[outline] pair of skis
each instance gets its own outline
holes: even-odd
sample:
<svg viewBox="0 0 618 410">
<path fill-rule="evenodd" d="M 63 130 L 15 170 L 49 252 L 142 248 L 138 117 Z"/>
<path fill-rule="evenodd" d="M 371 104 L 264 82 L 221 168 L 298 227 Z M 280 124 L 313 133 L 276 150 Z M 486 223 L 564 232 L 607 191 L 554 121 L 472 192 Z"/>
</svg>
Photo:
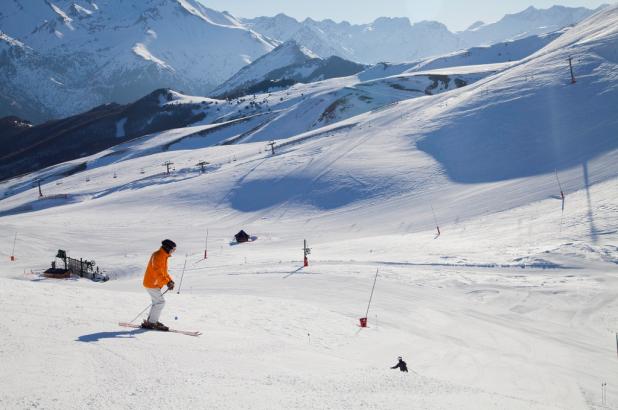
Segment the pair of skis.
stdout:
<svg viewBox="0 0 618 410">
<path fill-rule="evenodd" d="M 164 332 L 168 332 L 182 334 L 190 336 L 194 336 L 196 337 L 201 335 L 202 333 L 198 331 L 188 331 L 173 329 L 170 328 L 168 331 L 163 331 L 155 329 L 144 329 L 146 330 L 150 330 Z M 119 326 L 131 328 L 138 329 L 142 328 L 141 325 L 125 322 L 121 322 L 120 321 Z"/>
</svg>

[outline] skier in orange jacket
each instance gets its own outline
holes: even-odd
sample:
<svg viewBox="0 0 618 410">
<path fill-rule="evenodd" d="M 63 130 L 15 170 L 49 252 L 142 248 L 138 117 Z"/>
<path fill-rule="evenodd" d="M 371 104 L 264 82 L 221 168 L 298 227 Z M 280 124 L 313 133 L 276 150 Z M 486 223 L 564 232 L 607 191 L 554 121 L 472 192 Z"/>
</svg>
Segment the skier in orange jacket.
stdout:
<svg viewBox="0 0 618 410">
<path fill-rule="evenodd" d="M 174 288 L 174 282 L 168 272 L 168 259 L 176 249 L 176 243 L 166 238 L 162 243 L 161 248 L 153 253 L 147 266 L 143 281 L 143 285 L 151 297 L 152 303 L 148 318 L 142 323 L 142 327 L 148 329 L 153 329 L 166 331 L 170 329 L 160 322 L 159 319 L 164 306 L 165 302 L 161 288 L 166 285 L 169 291 Z"/>
</svg>

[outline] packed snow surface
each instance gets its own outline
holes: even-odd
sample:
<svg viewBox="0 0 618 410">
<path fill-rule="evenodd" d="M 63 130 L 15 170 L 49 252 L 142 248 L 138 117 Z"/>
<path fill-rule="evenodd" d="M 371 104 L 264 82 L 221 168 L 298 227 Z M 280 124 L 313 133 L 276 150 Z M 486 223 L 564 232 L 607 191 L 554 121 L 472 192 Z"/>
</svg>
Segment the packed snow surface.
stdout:
<svg viewBox="0 0 618 410">
<path fill-rule="evenodd" d="M 0 408 L 28 408 L 411 409 L 618 409 L 616 338 L 618 327 L 618 117 L 614 114 L 618 103 L 618 5 L 592 16 L 528 58 L 493 68 L 471 85 L 407 99 L 277 140 L 273 156 L 264 136 L 230 145 L 255 127 L 258 116 L 167 131 L 125 143 L 99 154 L 0 183 L 0 226 L 5 246 L 0 249 Z M 135 318 L 150 302 L 140 283 L 148 257 L 166 237 L 179 244 L 169 266 L 178 288 L 168 294 L 162 321 L 174 328 L 204 332 L 198 337 L 122 328 L 117 323 Z M 112 276 L 108 283 L 95 283 L 83 279 L 55 280 L 38 276 L 60 248 L 73 257 L 93 259 Z M 392 80 L 403 88 L 404 70 L 392 77 L 367 79 L 386 93 Z M 245 245 L 229 243 L 241 228 L 258 239 Z M 357 324 L 366 313 L 376 271 L 377 279 L 365 329 Z M 571 85 L 567 59 L 573 55 L 577 82 Z M 402 355 L 411 372 L 390 370 Z M 304 238 L 311 249 L 308 267 L 302 267 Z M 45 179 L 42 199 L 33 184 L 37 178 Z M 173 161 L 175 169 L 168 176 L 162 163 Z M 285 112 L 303 121 L 299 109 Z M 179 94 L 173 104 L 192 100 Z M 208 160 L 203 174 L 196 164 Z M 293 127 L 293 117 L 279 125 Z"/>
</svg>

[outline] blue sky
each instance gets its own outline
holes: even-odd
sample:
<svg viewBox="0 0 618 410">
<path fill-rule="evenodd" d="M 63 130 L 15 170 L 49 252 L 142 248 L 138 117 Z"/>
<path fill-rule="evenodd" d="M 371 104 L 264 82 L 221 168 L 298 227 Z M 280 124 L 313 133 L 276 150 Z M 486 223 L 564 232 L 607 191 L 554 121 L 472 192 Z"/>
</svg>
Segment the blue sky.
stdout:
<svg viewBox="0 0 618 410">
<path fill-rule="evenodd" d="M 272 16 L 282 12 L 299 20 L 309 17 L 318 20 L 329 18 L 338 22 L 344 20 L 354 23 L 368 23 L 381 16 L 396 17 L 408 17 L 413 22 L 424 20 L 436 20 L 445 24 L 452 30 L 463 30 L 476 21 L 481 20 L 488 23 L 498 21 L 504 14 L 518 12 L 531 5 L 540 8 L 548 8 L 555 4 L 574 7 L 579 6 L 594 8 L 602 4 L 613 2 L 605 0 L 451 0 L 286 0 L 200 0 L 205 6 L 221 11 L 226 10 L 238 17 Z"/>
</svg>

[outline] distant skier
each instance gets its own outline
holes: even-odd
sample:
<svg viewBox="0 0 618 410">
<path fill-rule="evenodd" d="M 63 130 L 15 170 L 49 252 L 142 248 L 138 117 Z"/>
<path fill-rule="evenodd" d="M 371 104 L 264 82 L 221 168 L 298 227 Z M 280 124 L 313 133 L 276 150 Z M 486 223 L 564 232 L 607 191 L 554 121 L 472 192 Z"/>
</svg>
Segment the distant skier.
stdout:
<svg viewBox="0 0 618 410">
<path fill-rule="evenodd" d="M 401 356 L 398 357 L 398 363 L 394 366 L 390 368 L 393 369 L 399 368 L 401 372 L 408 372 L 407 365 L 405 361 L 404 362 Z"/>
<path fill-rule="evenodd" d="M 165 300 L 161 291 L 162 286 L 167 286 L 168 290 L 174 289 L 174 282 L 168 272 L 168 259 L 176 249 L 176 243 L 166 238 L 162 243 L 161 248 L 152 254 L 144 275 L 143 285 L 151 296 L 152 304 L 148 318 L 140 325 L 144 328 L 165 331 L 170 329 L 159 321 L 160 316 L 165 304 Z"/>
</svg>

